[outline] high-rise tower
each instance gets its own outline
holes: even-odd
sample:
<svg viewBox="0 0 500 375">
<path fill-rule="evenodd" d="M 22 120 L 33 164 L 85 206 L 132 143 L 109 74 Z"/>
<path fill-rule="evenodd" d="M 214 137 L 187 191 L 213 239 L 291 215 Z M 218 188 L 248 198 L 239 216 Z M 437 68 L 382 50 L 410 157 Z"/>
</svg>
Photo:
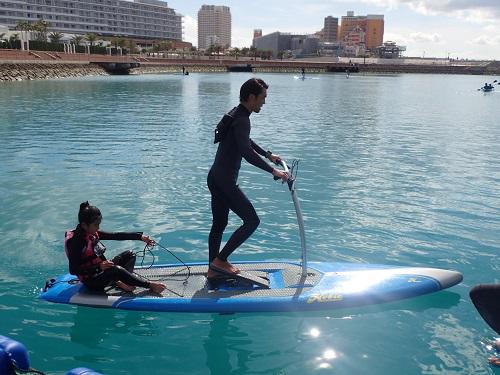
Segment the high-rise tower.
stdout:
<svg viewBox="0 0 500 375">
<path fill-rule="evenodd" d="M 231 47 L 231 17 L 230 8 L 226 6 L 202 5 L 198 13 L 198 49 L 206 49 L 213 45 L 219 45 L 226 48 Z"/>
<path fill-rule="evenodd" d="M 324 19 L 324 21 L 323 38 L 325 42 L 333 42 L 337 41 L 338 37 L 337 38 L 338 30 L 338 18 L 332 17 L 333 16 L 329 16 Z"/>
</svg>

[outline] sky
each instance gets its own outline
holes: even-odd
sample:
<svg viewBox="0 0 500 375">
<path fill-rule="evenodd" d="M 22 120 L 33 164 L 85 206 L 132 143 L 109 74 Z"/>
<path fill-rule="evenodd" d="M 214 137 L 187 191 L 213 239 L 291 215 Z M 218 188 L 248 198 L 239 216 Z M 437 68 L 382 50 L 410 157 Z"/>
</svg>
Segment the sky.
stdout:
<svg viewBox="0 0 500 375">
<path fill-rule="evenodd" d="M 225 5 L 230 7 L 232 18 L 232 47 L 247 47 L 251 45 L 254 29 L 262 29 L 264 35 L 277 31 L 301 34 L 313 33 L 322 29 L 325 17 L 331 15 L 339 19 L 349 11 L 354 11 L 355 15 L 380 14 L 384 15 L 385 24 L 384 41 L 393 41 L 400 45 L 406 46 L 407 50 L 404 55 L 410 57 L 426 57 L 500 60 L 500 0 L 306 0 L 219 0 L 215 2 L 207 2 L 191 0 L 169 0 L 167 5 L 184 16 L 184 40 L 197 45 L 197 14 L 202 4 L 215 5 Z"/>
</svg>

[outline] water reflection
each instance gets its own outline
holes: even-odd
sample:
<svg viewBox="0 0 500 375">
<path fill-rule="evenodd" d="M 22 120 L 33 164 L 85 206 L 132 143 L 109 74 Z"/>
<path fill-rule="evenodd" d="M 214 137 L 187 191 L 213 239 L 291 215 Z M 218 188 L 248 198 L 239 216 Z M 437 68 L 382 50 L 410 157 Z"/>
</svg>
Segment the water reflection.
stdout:
<svg viewBox="0 0 500 375">
<path fill-rule="evenodd" d="M 138 335 L 159 336 L 159 328 L 154 318 L 149 314 L 145 312 L 122 311 L 98 309 L 91 309 L 84 307 L 77 307 L 75 315 L 73 317 L 73 325 L 69 328 L 70 341 L 93 349 L 100 348 L 106 349 L 107 347 L 104 343 L 108 337 L 116 339 L 117 336 L 131 334 Z"/>
</svg>

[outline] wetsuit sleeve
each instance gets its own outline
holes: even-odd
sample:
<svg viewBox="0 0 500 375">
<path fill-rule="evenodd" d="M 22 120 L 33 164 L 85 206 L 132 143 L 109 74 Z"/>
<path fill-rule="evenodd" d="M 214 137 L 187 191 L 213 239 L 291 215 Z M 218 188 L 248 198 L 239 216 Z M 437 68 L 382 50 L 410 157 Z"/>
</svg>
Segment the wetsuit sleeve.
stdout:
<svg viewBox="0 0 500 375">
<path fill-rule="evenodd" d="M 242 156 L 246 161 L 255 166 L 267 172 L 272 173 L 273 169 L 270 165 L 265 162 L 254 149 L 252 145 L 253 143 L 249 137 L 250 133 L 250 124 L 249 120 L 245 120 L 237 119 L 238 124 L 234 124 L 234 133 L 237 146 Z"/>
<path fill-rule="evenodd" d="M 251 145 L 254 150 L 260 155 L 264 157 L 266 157 L 266 151 L 263 149 L 251 139 L 250 138 Z"/>
<path fill-rule="evenodd" d="M 141 240 L 141 238 L 143 234 L 143 232 L 110 232 L 100 231 L 98 232 L 99 236 L 99 240 Z"/>
</svg>

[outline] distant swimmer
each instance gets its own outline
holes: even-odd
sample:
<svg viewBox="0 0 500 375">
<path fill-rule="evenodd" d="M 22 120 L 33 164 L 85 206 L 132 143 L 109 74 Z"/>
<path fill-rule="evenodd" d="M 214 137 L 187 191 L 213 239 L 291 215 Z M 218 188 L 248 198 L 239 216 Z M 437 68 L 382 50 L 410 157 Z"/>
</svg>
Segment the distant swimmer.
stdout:
<svg viewBox="0 0 500 375">
<path fill-rule="evenodd" d="M 301 68 L 302 79 L 305 79 L 305 68 Z"/>
</svg>

